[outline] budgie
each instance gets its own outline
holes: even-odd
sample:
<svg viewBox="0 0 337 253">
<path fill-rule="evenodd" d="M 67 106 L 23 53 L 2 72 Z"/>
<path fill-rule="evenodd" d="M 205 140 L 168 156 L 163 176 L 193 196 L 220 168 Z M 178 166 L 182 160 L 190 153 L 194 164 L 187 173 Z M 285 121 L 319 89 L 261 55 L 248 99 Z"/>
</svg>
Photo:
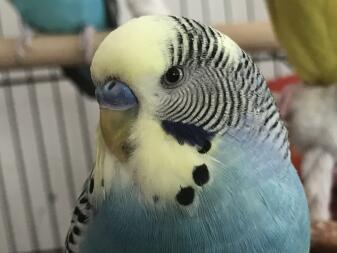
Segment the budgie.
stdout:
<svg viewBox="0 0 337 253">
<path fill-rule="evenodd" d="M 336 31 L 337 17 L 336 13 L 337 1 L 331 0 L 266 0 L 274 30 L 281 44 L 287 52 L 287 56 L 290 62 L 303 82 L 299 85 L 292 86 L 283 90 L 280 101 L 281 109 L 286 120 L 290 134 L 290 141 L 303 155 L 303 161 L 301 165 L 301 171 L 303 175 L 303 181 L 311 213 L 311 221 L 326 221 L 331 219 L 330 206 L 334 172 L 337 159 L 337 140 L 335 136 L 335 129 L 337 125 L 335 106 L 335 102 L 337 98 L 336 87 L 329 87 L 336 85 L 337 81 L 337 35 Z"/>
<path fill-rule="evenodd" d="M 266 0 L 267 6 L 269 10 L 274 29 L 282 45 L 287 52 L 288 59 L 294 66 L 301 79 L 312 84 L 329 85 L 337 81 L 337 44 L 336 46 L 337 35 L 335 28 L 337 24 L 337 17 L 336 13 L 337 5 L 337 1 L 333 0 Z"/>
<path fill-rule="evenodd" d="M 299 84 L 288 87 L 281 95 L 289 100 L 280 103 L 288 103 L 283 114 L 288 128 L 290 141 L 303 156 L 300 168 L 304 186 L 310 210 L 311 221 L 314 222 L 328 221 L 332 219 L 331 206 L 331 202 L 333 198 L 334 177 L 336 169 L 337 155 L 337 140 L 336 136 L 337 118 L 336 110 L 337 90 L 337 85 L 324 86 Z"/>
<path fill-rule="evenodd" d="M 29 48 L 30 39 L 31 39 L 30 29 L 26 28 L 31 28 L 41 33 L 52 34 L 67 34 L 82 33 L 82 40 L 84 55 L 87 64 L 83 64 L 79 66 L 71 66 L 63 67 L 63 71 L 67 77 L 69 77 L 80 90 L 91 97 L 95 97 L 95 89 L 90 76 L 90 62 L 94 51 L 93 44 L 93 36 L 95 31 L 111 30 L 117 27 L 118 21 L 118 4 L 116 0 L 60 0 L 56 1 L 52 0 L 11 0 L 12 4 L 16 7 L 21 17 L 23 24 L 22 38 L 18 48 L 19 54 L 24 54 L 25 49 Z M 168 10 L 161 0 L 138 0 L 136 4 L 135 1 L 128 0 L 130 10 L 140 15 L 149 14 L 168 14 Z"/>
<path fill-rule="evenodd" d="M 129 21 L 118 28 L 105 38 L 94 55 L 90 71 L 96 86 L 96 95 L 100 110 L 100 118 L 97 130 L 97 144 L 96 163 L 84 186 L 74 210 L 65 245 L 66 252 L 98 253 L 113 252 L 125 253 L 178 252 L 206 252 L 255 253 L 268 252 L 309 253 L 310 235 L 308 208 L 302 186 L 289 158 L 287 131 L 280 118 L 272 96 L 261 73 L 248 55 L 229 38 L 216 30 L 191 19 L 171 16 L 146 16 Z"/>
</svg>

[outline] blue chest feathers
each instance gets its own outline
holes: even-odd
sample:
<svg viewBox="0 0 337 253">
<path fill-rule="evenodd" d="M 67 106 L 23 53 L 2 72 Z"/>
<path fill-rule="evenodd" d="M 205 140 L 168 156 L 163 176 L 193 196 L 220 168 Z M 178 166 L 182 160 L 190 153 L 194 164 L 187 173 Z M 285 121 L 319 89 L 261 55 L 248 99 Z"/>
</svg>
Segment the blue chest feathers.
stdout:
<svg viewBox="0 0 337 253">
<path fill-rule="evenodd" d="M 138 198 L 137 189 L 132 186 L 120 192 L 111 192 L 102 204 L 91 222 L 86 236 L 81 246 L 81 252 L 85 253 L 92 252 L 102 253 L 109 252 L 126 253 L 137 252 L 141 253 L 162 252 L 194 252 L 198 253 L 211 252 L 241 253 L 246 252 L 272 252 L 307 253 L 309 249 L 309 226 L 307 205 L 303 191 L 295 171 L 289 162 L 278 158 L 265 149 L 259 149 L 255 153 L 253 148 L 242 145 L 233 139 L 229 138 L 225 141 L 221 142 L 217 148 L 218 152 L 214 158 L 215 162 L 210 169 L 211 180 L 208 184 L 197 189 L 195 200 L 189 206 L 183 206 L 173 200 L 165 206 L 146 205 Z"/>
</svg>

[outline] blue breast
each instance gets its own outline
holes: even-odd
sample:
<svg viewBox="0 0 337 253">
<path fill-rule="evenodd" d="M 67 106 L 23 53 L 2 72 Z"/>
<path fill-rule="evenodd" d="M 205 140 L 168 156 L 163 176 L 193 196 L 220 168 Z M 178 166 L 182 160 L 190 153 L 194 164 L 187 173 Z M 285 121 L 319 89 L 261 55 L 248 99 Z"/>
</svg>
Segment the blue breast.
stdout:
<svg viewBox="0 0 337 253">
<path fill-rule="evenodd" d="M 215 158 L 221 162 L 209 168 L 212 179 L 209 184 L 201 188 L 196 187 L 198 201 L 187 209 L 180 207 L 173 199 L 171 205 L 164 209 L 144 206 L 142 202 L 135 198 L 135 189 L 131 188 L 121 193 L 112 192 L 100 208 L 89 227 L 87 235 L 81 246 L 81 252 L 85 253 L 92 252 L 103 253 L 112 251 L 125 253 L 138 252 L 142 253 L 161 252 L 194 252 L 198 253 L 211 252 L 241 253 L 246 252 L 272 252 L 305 253 L 309 252 L 309 223 L 307 203 L 298 176 L 289 161 L 282 160 L 279 155 L 275 155 L 270 148 L 247 142 L 243 144 L 242 139 L 235 139 L 227 135 L 217 148 L 218 152 Z"/>
<path fill-rule="evenodd" d="M 12 2 L 16 7 L 20 13 L 23 19 L 23 21 L 38 31 L 48 33 L 76 33 L 82 31 L 85 26 L 90 25 L 94 27 L 98 30 L 104 30 L 107 26 L 106 10 L 105 9 L 104 0 L 12 0 Z"/>
</svg>

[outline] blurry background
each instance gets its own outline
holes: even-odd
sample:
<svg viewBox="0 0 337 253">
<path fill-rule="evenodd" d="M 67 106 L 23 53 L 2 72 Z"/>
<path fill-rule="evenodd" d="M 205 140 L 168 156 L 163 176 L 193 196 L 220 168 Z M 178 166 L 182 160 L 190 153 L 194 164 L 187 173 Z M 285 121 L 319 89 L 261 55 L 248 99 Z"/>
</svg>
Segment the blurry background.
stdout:
<svg viewBox="0 0 337 253">
<path fill-rule="evenodd" d="M 61 74 L 60 70 L 56 68 L 13 69 L 9 71 L 0 69 L 0 252 L 26 252 L 57 248 L 62 246 L 69 223 L 74 201 L 93 163 L 95 129 L 98 116 L 98 109 L 95 102 L 80 94 Z M 167 0 L 165 1 L 172 14 L 186 16 L 208 23 L 236 23 L 260 21 L 265 21 L 269 18 L 263 0 Z M 18 36 L 19 32 L 17 14 L 6 0 L 0 0 L 0 37 L 10 38 Z M 267 80 L 290 73 L 288 67 L 272 53 L 262 53 L 254 56 Z M 131 17 L 124 1 L 120 0 L 120 23 L 124 23 Z"/>
</svg>

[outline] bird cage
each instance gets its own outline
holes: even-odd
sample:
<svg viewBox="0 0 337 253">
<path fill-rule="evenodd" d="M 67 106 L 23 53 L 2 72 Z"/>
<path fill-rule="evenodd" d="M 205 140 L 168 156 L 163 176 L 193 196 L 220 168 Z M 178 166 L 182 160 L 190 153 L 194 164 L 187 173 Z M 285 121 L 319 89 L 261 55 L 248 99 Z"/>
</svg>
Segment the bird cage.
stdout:
<svg viewBox="0 0 337 253">
<path fill-rule="evenodd" d="M 76 36 L 43 36 L 34 40 L 34 54 L 26 59 L 14 59 L 15 39 L 19 34 L 17 14 L 6 0 L 0 0 L 0 205 L 0 252 L 61 252 L 75 200 L 93 164 L 95 148 L 94 142 L 95 130 L 98 118 L 98 108 L 96 102 L 82 94 L 62 75 L 58 66 L 70 60 L 77 64 L 79 58 L 78 53 L 72 51 L 72 44 L 77 43 Z M 267 80 L 289 75 L 292 71 L 287 63 L 285 55 L 281 52 L 273 34 L 263 0 L 165 0 L 167 5 L 173 15 L 190 17 L 212 25 L 230 36 L 252 55 Z M 124 0 L 120 0 L 120 24 L 131 18 Z M 67 53 L 55 56 L 53 47 L 58 48 L 63 42 Z M 101 34 L 95 38 L 99 41 L 105 36 Z"/>
</svg>

